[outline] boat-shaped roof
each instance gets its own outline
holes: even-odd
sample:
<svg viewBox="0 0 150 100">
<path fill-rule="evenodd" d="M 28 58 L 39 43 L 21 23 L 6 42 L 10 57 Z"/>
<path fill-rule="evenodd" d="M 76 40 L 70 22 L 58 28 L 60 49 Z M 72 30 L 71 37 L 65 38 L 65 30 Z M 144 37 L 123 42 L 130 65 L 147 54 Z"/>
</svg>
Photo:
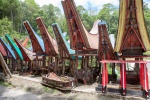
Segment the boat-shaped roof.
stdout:
<svg viewBox="0 0 150 100">
<path fill-rule="evenodd" d="M 89 50 L 93 49 L 96 50 L 98 49 L 98 22 L 100 22 L 100 20 L 95 21 L 92 29 L 89 33 L 84 26 L 84 25 L 77 11 L 75 4 L 73 0 L 65 0 L 63 1 L 62 2 L 63 7 L 65 14 L 67 23 L 69 31 L 70 40 L 71 48 L 75 50 L 77 49 L 80 50 L 86 49 L 86 50 L 90 49 Z"/>
<path fill-rule="evenodd" d="M 0 44 L 0 52 L 1 52 L 3 56 L 7 56 L 7 54 L 2 44 Z"/>
<path fill-rule="evenodd" d="M 45 49 L 45 53 L 50 56 L 57 56 L 59 54 L 58 51 L 58 46 L 56 40 L 52 38 L 52 37 L 47 30 L 41 18 L 39 16 L 36 20 L 37 23 L 40 30 L 41 35 L 44 42 Z"/>
<path fill-rule="evenodd" d="M 98 55 L 98 59 L 99 61 L 104 60 L 116 60 L 117 58 L 115 54 L 111 43 L 107 29 L 107 26 L 105 21 L 101 21 L 103 22 L 99 22 L 98 26 L 99 32 L 99 42 Z"/>
<path fill-rule="evenodd" d="M 11 37 L 7 34 L 5 36 L 11 47 L 12 47 L 15 54 L 16 58 L 21 58 L 19 59 L 23 60 L 23 57 L 21 52 L 17 45 L 15 44 Z"/>
<path fill-rule="evenodd" d="M 144 46 L 140 46 L 145 50 L 143 51 L 147 51 L 150 50 L 150 46 L 147 30 L 145 24 L 143 10 L 143 0 L 132 0 L 132 2 L 131 2 L 128 0 L 120 0 L 120 11 L 119 15 L 120 13 L 119 19 L 118 32 L 116 42 L 115 48 L 115 52 L 121 52 L 121 48 L 123 44 L 123 43 L 125 40 L 124 38 L 126 34 L 124 33 L 128 32 L 126 31 L 128 28 L 129 26 L 130 28 L 131 29 L 127 31 L 133 31 L 135 29 L 134 33 L 136 33 L 135 36 L 136 43 L 141 42 L 138 44 L 142 45 L 141 44 L 145 46 L 143 47 Z M 129 16 L 129 15 L 131 11 L 128 10 L 130 10 L 129 7 L 131 4 L 135 6 L 131 6 L 132 8 L 131 10 L 135 10 L 131 16 Z M 137 22 L 134 25 L 130 22 L 132 20 L 133 22 Z M 133 39 L 132 37 L 131 42 Z M 130 26 L 128 25 L 131 25 L 131 28 Z M 131 37 L 130 35 L 129 37 Z M 136 18 L 133 18 L 134 17 Z"/>
<path fill-rule="evenodd" d="M 32 45 L 33 52 L 40 53 L 44 53 L 45 52 L 44 43 L 42 39 L 33 29 L 28 21 L 25 21 L 24 24 L 25 27 L 27 32 L 28 32 Z"/>
<path fill-rule="evenodd" d="M 10 45 L 5 42 L 1 37 L 0 40 L 0 41 L 3 46 L 6 52 L 7 51 L 15 60 L 16 58 L 15 54 Z"/>
<path fill-rule="evenodd" d="M 36 53 L 34 53 L 26 48 L 16 39 L 14 39 L 16 43 L 20 49 L 22 53 L 24 60 L 25 61 L 31 61 L 36 59 Z"/>
<path fill-rule="evenodd" d="M 64 50 L 65 53 L 66 54 L 66 57 L 70 58 L 70 59 L 75 59 L 76 57 L 71 54 L 75 54 L 75 50 L 72 49 L 70 48 L 70 44 L 67 42 L 67 40 L 66 40 L 66 35 L 67 33 L 62 33 L 62 31 L 57 23 L 52 24 L 52 27 L 58 44 L 59 50 L 61 56 L 65 56 L 65 55 L 61 55 L 61 49 Z M 78 56 L 78 59 L 81 59 L 82 57 Z M 62 58 L 63 58 L 63 57 Z"/>
</svg>

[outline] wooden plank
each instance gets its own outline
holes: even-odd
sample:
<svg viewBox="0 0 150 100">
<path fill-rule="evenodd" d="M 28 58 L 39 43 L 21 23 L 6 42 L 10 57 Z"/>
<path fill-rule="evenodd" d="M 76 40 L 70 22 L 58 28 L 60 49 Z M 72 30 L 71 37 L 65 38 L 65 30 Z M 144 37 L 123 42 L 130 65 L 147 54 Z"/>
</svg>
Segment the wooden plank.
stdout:
<svg viewBox="0 0 150 100">
<path fill-rule="evenodd" d="M 10 75 L 8 76 L 12 77 L 11 73 L 3 57 L 0 51 L 0 61 L 2 65 L 4 72 L 5 70 L 6 75 Z"/>
</svg>

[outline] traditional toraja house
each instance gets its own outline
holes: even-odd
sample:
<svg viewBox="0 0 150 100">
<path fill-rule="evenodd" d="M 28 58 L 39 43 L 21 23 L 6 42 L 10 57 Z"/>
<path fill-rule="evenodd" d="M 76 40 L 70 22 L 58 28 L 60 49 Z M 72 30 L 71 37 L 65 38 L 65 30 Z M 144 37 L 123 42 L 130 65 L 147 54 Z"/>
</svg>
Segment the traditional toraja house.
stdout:
<svg viewBox="0 0 150 100">
<path fill-rule="evenodd" d="M 98 61 L 107 60 L 117 60 L 117 57 L 114 53 L 114 52 L 109 36 L 106 25 L 106 22 L 104 21 L 100 22 L 99 22 L 98 26 L 99 34 L 99 40 L 98 55 Z M 117 77 L 115 73 L 115 66 L 114 62 L 112 65 L 111 63 L 112 69 L 112 75 L 110 75 L 108 78 L 108 75 L 107 67 L 106 64 L 103 63 L 102 66 L 103 66 L 102 71 L 102 77 L 100 78 L 104 78 L 104 75 L 107 77 L 105 81 L 107 82 L 105 83 L 108 83 L 108 79 L 109 78 L 110 81 L 115 81 Z M 105 86 L 104 88 L 106 88 Z M 101 73 L 101 70 L 100 71 Z"/>
<path fill-rule="evenodd" d="M 8 59 L 10 59 L 8 60 L 9 62 L 6 62 L 7 64 L 9 64 L 9 68 L 14 70 L 15 68 L 17 66 L 15 65 L 16 64 L 16 57 L 13 50 L 12 50 L 11 46 L 6 43 L 2 38 L 0 38 L 0 42 L 3 47 L 5 52 L 6 52 L 6 56 L 7 56 L 6 58 L 7 58 L 7 59 L 5 59 L 5 61 Z M 3 54 L 3 53 L 2 53 Z M 3 56 L 4 56 L 4 55 Z"/>
<path fill-rule="evenodd" d="M 120 83 L 121 94 L 124 95 L 126 95 L 126 63 L 138 63 L 140 66 L 140 72 L 139 74 L 140 82 L 144 96 L 147 97 L 148 97 L 149 92 L 148 94 L 149 89 L 147 68 L 146 65 L 147 61 L 143 61 L 143 58 L 147 56 L 143 55 L 143 53 L 150 50 L 150 45 L 147 31 L 145 26 L 143 10 L 143 1 L 141 0 L 120 0 L 120 10 L 119 25 L 117 37 L 116 41 L 115 52 L 119 53 L 120 57 L 119 55 L 120 60 L 118 61 L 101 61 L 103 64 L 108 63 L 119 63 L 121 64 L 120 69 L 121 78 Z M 104 82 L 105 83 L 101 85 L 104 87 L 107 86 L 105 80 L 106 79 L 104 76 L 104 79 L 102 83 Z M 126 58 L 133 58 L 136 60 L 129 60 Z M 139 66 L 134 66 L 137 67 Z"/>
<path fill-rule="evenodd" d="M 28 70 L 26 69 L 28 71 L 29 70 L 29 71 L 32 71 L 32 70 L 36 69 L 35 67 L 37 66 L 36 64 L 40 65 L 41 63 L 36 63 L 36 56 L 35 57 L 36 53 L 33 52 L 34 52 L 26 48 L 17 39 L 14 39 L 20 50 L 21 50 L 25 62 L 26 62 L 26 64 L 28 64 Z M 39 59 L 41 59 L 42 60 L 41 56 Z M 28 62 L 28 63 L 27 63 Z M 42 66 L 42 65 L 41 66 Z"/>
<path fill-rule="evenodd" d="M 7 34 L 6 33 L 5 37 L 9 43 L 13 50 L 17 59 L 19 59 L 23 60 L 23 57 L 21 52 L 17 45 L 15 44 L 11 37 Z"/>
<path fill-rule="evenodd" d="M 92 32 L 88 32 L 85 28 L 78 13 L 73 0 L 65 0 L 63 1 L 62 2 L 62 3 L 64 10 L 68 26 L 68 27 L 70 34 L 69 33 L 70 37 L 71 47 L 72 49 L 85 50 L 90 49 L 88 50 L 94 49 L 98 50 L 98 30 L 99 29 L 95 30 L 95 27 L 97 27 L 99 21 L 96 21 L 94 25 L 93 30 L 90 31 Z"/>
<path fill-rule="evenodd" d="M 40 36 L 35 32 L 28 21 L 25 21 L 24 24 L 25 28 L 28 33 L 32 44 L 33 52 L 40 54 L 41 52 L 43 54 L 45 52 L 44 43 Z"/>
<path fill-rule="evenodd" d="M 39 17 L 35 19 L 37 20 L 36 21 L 40 30 L 41 35 L 44 42 L 45 52 L 46 55 L 49 56 L 49 61 L 47 62 L 49 62 L 48 66 L 51 66 L 52 63 L 55 63 L 54 73 L 55 72 L 57 71 L 58 61 L 58 56 L 59 58 L 58 53 L 59 55 L 58 50 L 58 46 L 56 40 L 52 38 L 52 37 L 47 30 L 46 27 L 43 22 L 41 18 Z M 42 57 L 44 58 L 44 63 L 45 61 L 46 56 Z M 55 62 L 53 61 L 55 58 Z M 45 66 L 44 64 L 43 68 Z"/>
<path fill-rule="evenodd" d="M 68 60 L 69 60 L 70 64 L 69 62 L 69 69 L 72 69 L 68 71 L 70 72 L 69 73 L 73 76 L 74 76 L 74 72 L 75 62 L 76 56 L 74 56 L 75 52 L 76 51 L 70 48 L 70 44 L 68 43 L 66 39 L 66 34 L 68 33 L 62 33 L 62 32 L 58 24 L 57 23 L 53 23 L 55 24 L 52 24 L 53 31 L 55 35 L 57 41 L 58 47 L 60 58 L 60 59 L 62 62 L 62 74 L 66 73 L 65 72 L 65 61 Z M 78 58 L 80 61 L 82 57 L 78 57 Z"/>
<path fill-rule="evenodd" d="M 37 70 L 36 71 L 36 75 L 38 72 L 37 71 L 41 71 L 42 69 L 43 64 L 44 64 L 43 62 L 41 67 L 41 64 L 40 63 L 45 61 L 41 61 L 41 59 L 38 59 L 38 56 L 43 56 L 45 53 L 44 43 L 40 36 L 35 32 L 28 21 L 25 21 L 24 24 L 25 27 L 27 32 L 28 32 L 32 45 L 33 52 L 37 53 L 36 54 L 35 57 L 36 55 L 36 62 L 37 60 L 36 65 L 37 65 L 36 68 Z"/>
<path fill-rule="evenodd" d="M 17 71 L 22 72 L 23 66 L 22 67 L 23 63 L 22 60 L 23 62 L 23 57 L 21 52 L 17 45 L 15 44 L 11 37 L 7 34 L 6 33 L 5 37 L 13 50 L 16 57 L 17 66 L 17 70 L 14 71 Z"/>
<path fill-rule="evenodd" d="M 24 59 L 24 61 L 31 61 L 36 59 L 36 55 L 35 57 L 36 53 L 34 53 L 34 52 L 29 50 L 22 45 L 17 39 L 14 39 L 14 40 L 21 51 Z"/>
<path fill-rule="evenodd" d="M 93 56 L 96 56 L 96 60 L 97 58 L 98 42 L 98 28 L 97 26 L 99 21 L 100 23 L 100 20 L 95 21 L 95 22 L 91 31 L 89 33 L 85 28 L 77 11 L 75 4 L 73 0 L 66 0 L 62 1 L 62 2 L 62 3 L 64 10 L 68 27 L 69 31 L 70 43 L 71 49 L 75 50 L 76 52 L 76 66 L 75 70 L 77 69 L 78 65 L 78 56 L 82 56 L 82 60 L 83 70 L 84 68 L 85 72 L 89 72 L 87 71 L 85 71 L 89 68 L 90 64 L 89 66 L 90 57 L 92 62 Z M 84 76 L 82 75 L 81 74 L 84 74 L 82 73 L 78 76 Z M 97 65 L 97 62 L 96 63 Z"/>
</svg>

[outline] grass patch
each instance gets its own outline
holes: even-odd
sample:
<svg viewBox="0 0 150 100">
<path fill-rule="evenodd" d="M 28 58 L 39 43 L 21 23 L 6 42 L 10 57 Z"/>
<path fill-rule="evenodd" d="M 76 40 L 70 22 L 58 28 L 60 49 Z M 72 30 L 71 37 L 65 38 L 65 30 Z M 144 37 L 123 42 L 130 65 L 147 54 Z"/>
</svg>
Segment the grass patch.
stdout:
<svg viewBox="0 0 150 100">
<path fill-rule="evenodd" d="M 43 87 L 43 91 L 46 92 L 51 92 L 49 91 L 53 90 L 47 87 Z"/>
<path fill-rule="evenodd" d="M 49 88 L 50 87 L 45 87 L 44 85 L 43 90 L 43 92 L 46 93 L 55 93 L 57 90 Z"/>
<path fill-rule="evenodd" d="M 10 82 L 0 81 L 0 85 L 8 87 L 8 86 L 12 86 L 12 84 Z"/>
</svg>

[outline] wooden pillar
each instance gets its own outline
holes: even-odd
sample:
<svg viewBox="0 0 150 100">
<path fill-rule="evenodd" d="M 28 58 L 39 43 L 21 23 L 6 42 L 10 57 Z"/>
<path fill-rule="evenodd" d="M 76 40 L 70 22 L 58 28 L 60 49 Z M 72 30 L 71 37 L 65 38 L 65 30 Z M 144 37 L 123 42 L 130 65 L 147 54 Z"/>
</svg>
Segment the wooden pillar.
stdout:
<svg viewBox="0 0 150 100">
<path fill-rule="evenodd" d="M 79 69 L 78 68 L 78 50 L 76 50 L 76 65 L 75 63 L 76 67 L 75 70 Z"/>
<path fill-rule="evenodd" d="M 62 65 L 62 73 L 64 76 L 65 72 L 65 60 L 63 58 Z"/>
<path fill-rule="evenodd" d="M 28 63 L 29 62 L 25 61 L 25 70 L 27 70 Z"/>
<path fill-rule="evenodd" d="M 13 67 L 13 61 L 12 63 L 13 58 L 11 56 L 9 59 L 9 68 L 12 69 Z"/>
<path fill-rule="evenodd" d="M 120 68 L 121 82 L 120 81 L 121 87 L 121 93 L 124 97 L 126 94 L 126 64 L 124 63 L 122 63 Z"/>
<path fill-rule="evenodd" d="M 55 67 L 54 72 L 57 73 L 58 67 L 58 57 L 55 57 Z"/>
<path fill-rule="evenodd" d="M 85 56 L 85 64 L 84 69 L 87 70 L 88 62 L 88 56 Z"/>
<path fill-rule="evenodd" d="M 99 62 L 97 60 L 97 56 L 95 56 L 96 61 L 95 59 L 96 67 L 97 67 Z"/>
<path fill-rule="evenodd" d="M 11 74 L 11 73 L 3 57 L 1 53 L 0 54 L 0 63 L 2 63 L 2 67 L 4 71 L 5 75 L 10 75 L 8 76 L 12 77 Z"/>
<path fill-rule="evenodd" d="M 140 67 L 139 63 L 135 63 L 135 66 L 134 71 L 137 73 L 139 73 L 139 65 Z M 139 58 L 135 58 L 136 61 L 141 59 L 139 59 Z"/>
<path fill-rule="evenodd" d="M 92 66 L 93 60 L 93 56 L 91 56 L 91 65 L 89 66 L 94 67 Z"/>
<path fill-rule="evenodd" d="M 107 64 L 106 63 L 102 63 L 102 93 L 106 93 L 106 91 L 108 80 L 108 75 L 107 66 L 106 68 Z"/>
<path fill-rule="evenodd" d="M 36 67 L 36 73 L 38 73 L 39 65 L 38 56 L 36 54 L 36 65 L 35 63 Z"/>
<path fill-rule="evenodd" d="M 75 60 L 71 60 L 71 68 L 72 66 L 71 71 L 71 75 L 74 76 L 75 74 Z"/>
<path fill-rule="evenodd" d="M 112 76 L 116 75 L 115 70 L 115 63 L 111 63 L 112 69 Z"/>
<path fill-rule="evenodd" d="M 48 67 L 50 67 L 51 62 L 50 58 L 51 59 L 49 55 L 48 58 Z"/>
<path fill-rule="evenodd" d="M 91 67 L 89 65 L 89 56 L 87 56 L 87 67 Z"/>
<path fill-rule="evenodd" d="M 46 65 L 46 56 L 43 56 L 42 67 L 44 67 L 45 69 Z"/>
<path fill-rule="evenodd" d="M 19 59 L 17 61 L 18 70 L 21 72 L 23 71 L 22 61 L 23 60 Z"/>
<path fill-rule="evenodd" d="M 84 56 L 82 56 L 81 67 L 82 70 L 84 67 Z"/>
<path fill-rule="evenodd" d="M 14 64 L 13 69 L 14 71 L 16 69 L 17 65 L 17 61 L 18 60 L 14 59 L 12 60 Z"/>
<path fill-rule="evenodd" d="M 148 71 L 145 63 L 141 63 L 140 66 L 140 82 L 143 92 L 143 96 L 146 98 L 148 98 L 149 94 L 149 86 L 148 75 Z"/>
<path fill-rule="evenodd" d="M 46 56 L 43 56 L 42 62 L 42 66 L 41 71 L 42 69 L 42 74 L 44 74 L 44 71 L 46 67 Z"/>
</svg>

